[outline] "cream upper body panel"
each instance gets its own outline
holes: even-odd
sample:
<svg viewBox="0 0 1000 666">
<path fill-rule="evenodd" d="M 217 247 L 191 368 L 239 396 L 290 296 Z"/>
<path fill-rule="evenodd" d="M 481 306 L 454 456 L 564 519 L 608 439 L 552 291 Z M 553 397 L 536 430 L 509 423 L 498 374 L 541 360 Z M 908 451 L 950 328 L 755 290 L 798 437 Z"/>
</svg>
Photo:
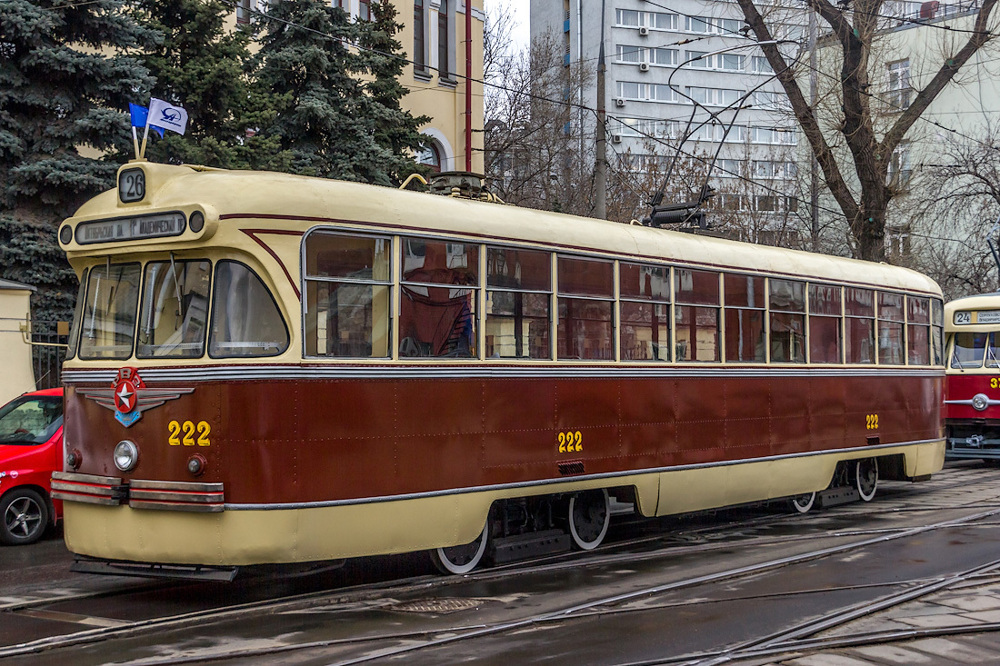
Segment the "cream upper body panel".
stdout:
<svg viewBox="0 0 1000 666">
<path fill-rule="evenodd" d="M 169 251 L 179 252 L 208 245 L 252 251 L 259 248 L 249 229 L 304 233 L 315 226 L 372 227 L 394 233 L 464 237 L 472 241 L 545 246 L 561 251 L 685 265 L 882 287 L 940 297 L 940 288 L 927 276 L 905 268 L 826 255 L 770 247 L 556 213 L 356 183 L 267 172 L 231 171 L 140 162 L 128 164 L 121 169 L 141 167 L 147 175 L 147 195 L 141 203 L 120 204 L 116 190 L 104 193 L 86 203 L 65 223 L 73 227 L 91 220 L 133 216 L 169 211 L 203 211 L 206 225 L 198 235 L 189 229 L 173 238 L 124 243 L 62 244 L 70 260 L 79 271 L 79 259 L 86 257 Z M 298 266 L 298 256 L 281 257 L 289 268 Z"/>
</svg>

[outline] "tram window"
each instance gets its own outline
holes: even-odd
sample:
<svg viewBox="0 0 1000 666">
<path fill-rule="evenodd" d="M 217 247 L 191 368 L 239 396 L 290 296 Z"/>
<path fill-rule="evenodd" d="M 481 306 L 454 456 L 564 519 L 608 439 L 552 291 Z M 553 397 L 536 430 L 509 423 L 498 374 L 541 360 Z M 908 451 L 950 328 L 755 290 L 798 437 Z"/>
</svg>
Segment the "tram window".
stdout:
<svg viewBox="0 0 1000 666">
<path fill-rule="evenodd" d="M 912 365 L 926 365 L 930 363 L 931 353 L 930 300 L 925 298 L 917 298 L 909 295 L 906 299 L 907 305 L 907 353 L 908 363 Z"/>
<path fill-rule="evenodd" d="M 559 359 L 576 359 L 613 360 L 613 320 L 614 312 L 613 289 L 613 263 L 606 261 L 559 257 L 557 261 L 559 286 L 557 352 Z"/>
<path fill-rule="evenodd" d="M 885 292 L 878 292 L 878 318 L 879 360 L 880 364 L 895 365 L 901 365 L 905 362 L 903 333 L 904 329 L 904 318 L 903 295 Z"/>
<path fill-rule="evenodd" d="M 477 357 L 476 310 L 479 281 L 479 245 L 414 238 L 402 238 L 401 243 L 403 273 L 401 287 L 399 354 L 404 357 L 445 357 L 468 358 Z"/>
<path fill-rule="evenodd" d="M 874 291 L 860 288 L 846 288 L 845 293 L 845 314 L 846 336 L 845 340 L 846 362 L 853 364 L 869 364 L 874 363 Z"/>
<path fill-rule="evenodd" d="M 195 358 L 203 356 L 208 312 L 208 302 L 211 268 L 208 260 L 168 261 L 150 262 L 146 264 L 140 316 L 137 337 L 136 356 L 142 358 L 164 357 L 183 358 Z"/>
<path fill-rule="evenodd" d="M 677 361 L 716 362 L 720 361 L 719 336 L 719 273 L 685 269 L 675 269 L 675 349 Z"/>
<path fill-rule="evenodd" d="M 811 363 L 841 363 L 841 333 L 842 289 L 838 286 L 818 284 L 809 284 L 809 322 L 808 333 Z"/>
<path fill-rule="evenodd" d="M 386 358 L 389 354 L 391 238 L 387 237 L 372 237 L 320 232 L 309 233 L 305 241 L 305 299 L 304 338 L 306 355 L 325 357 Z"/>
<path fill-rule="evenodd" d="M 126 359 L 132 355 L 141 270 L 138 263 L 96 266 L 90 270 L 83 316 L 79 354 L 81 359 Z"/>
<path fill-rule="evenodd" d="M 764 278 L 739 274 L 725 274 L 724 279 L 726 336 L 726 360 L 741 362 L 766 362 L 766 357 L 764 320 L 765 315 Z"/>
<path fill-rule="evenodd" d="M 987 333 L 958 332 L 953 335 L 953 350 L 950 364 L 952 368 L 962 369 L 981 368 L 983 364 L 987 342 Z"/>
<path fill-rule="evenodd" d="M 544 252 L 510 248 L 488 247 L 487 252 L 487 287 L 485 321 L 485 355 L 489 358 L 514 358 L 551 359 L 550 329 L 551 293 L 551 254 Z"/>
<path fill-rule="evenodd" d="M 670 272 L 668 267 L 626 263 L 622 262 L 619 267 L 620 282 L 621 360 L 641 360 L 670 361 Z"/>
<path fill-rule="evenodd" d="M 72 327 L 67 348 L 66 358 L 71 359 L 76 355 L 82 323 L 85 292 L 89 270 L 85 269 L 81 275 L 79 288 L 75 305 Z"/>
<path fill-rule="evenodd" d="M 935 365 L 940 365 L 944 362 L 943 315 L 943 301 L 936 299 L 931 299 L 931 335 L 932 355 L 931 362 Z"/>
<path fill-rule="evenodd" d="M 787 363 L 805 363 L 805 283 L 789 280 L 769 279 L 770 339 L 770 362 Z"/>
<path fill-rule="evenodd" d="M 216 266 L 209 348 L 209 355 L 214 358 L 237 357 L 261 357 L 278 355 L 287 349 L 289 342 L 288 331 L 272 294 L 253 270 L 243 264 L 233 261 L 220 261 Z"/>
</svg>

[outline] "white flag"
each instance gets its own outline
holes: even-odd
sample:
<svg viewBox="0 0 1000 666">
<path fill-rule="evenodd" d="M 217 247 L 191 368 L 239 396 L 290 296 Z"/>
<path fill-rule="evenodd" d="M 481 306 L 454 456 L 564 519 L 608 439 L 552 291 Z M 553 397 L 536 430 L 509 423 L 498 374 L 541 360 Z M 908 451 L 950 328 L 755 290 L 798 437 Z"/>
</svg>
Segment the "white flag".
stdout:
<svg viewBox="0 0 1000 666">
<path fill-rule="evenodd" d="M 188 115 L 185 109 L 156 98 L 151 98 L 149 108 L 147 119 L 147 126 L 152 126 L 170 130 L 183 135 L 185 132 Z"/>
</svg>

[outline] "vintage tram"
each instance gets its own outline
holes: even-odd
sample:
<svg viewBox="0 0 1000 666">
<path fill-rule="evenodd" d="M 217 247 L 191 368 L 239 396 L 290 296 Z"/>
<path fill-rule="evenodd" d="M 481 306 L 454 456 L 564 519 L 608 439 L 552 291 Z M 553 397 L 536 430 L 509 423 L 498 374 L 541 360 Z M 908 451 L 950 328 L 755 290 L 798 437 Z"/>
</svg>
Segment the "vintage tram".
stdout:
<svg viewBox="0 0 1000 666">
<path fill-rule="evenodd" d="M 996 337 L 1000 330 L 1000 292 L 967 297 L 948 302 L 945 307 L 946 351 L 947 355 L 945 401 L 946 458 L 951 459 L 982 459 L 988 462 L 1000 461 L 1000 358 L 1000 341 Z"/>
<path fill-rule="evenodd" d="M 630 505 L 643 516 L 661 516 L 787 496 L 806 512 L 819 491 L 839 485 L 871 500 L 878 478 L 926 480 L 943 465 L 941 293 L 934 281 L 908 269 L 489 203 L 466 178 L 440 189 L 446 196 L 323 179 L 135 162 L 120 168 L 117 188 L 91 200 L 61 226 L 58 237 L 82 285 L 63 377 L 66 388 L 66 467 L 52 483 L 65 507 L 65 538 L 81 569 L 230 577 L 238 566 L 317 561 L 428 549 L 442 570 L 463 573 L 481 564 L 564 547 L 593 548 L 604 539 L 613 506 Z"/>
</svg>

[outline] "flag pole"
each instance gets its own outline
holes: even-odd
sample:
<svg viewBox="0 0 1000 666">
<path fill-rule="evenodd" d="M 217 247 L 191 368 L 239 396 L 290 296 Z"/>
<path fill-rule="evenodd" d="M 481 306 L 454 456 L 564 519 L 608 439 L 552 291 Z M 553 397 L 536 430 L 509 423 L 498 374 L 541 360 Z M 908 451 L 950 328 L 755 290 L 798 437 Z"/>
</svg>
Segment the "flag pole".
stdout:
<svg viewBox="0 0 1000 666">
<path fill-rule="evenodd" d="M 144 127 L 143 137 L 142 141 L 141 150 L 139 155 L 139 159 L 143 159 L 147 143 L 148 134 L 149 128 L 149 121 L 147 116 L 147 121 Z"/>
<path fill-rule="evenodd" d="M 136 128 L 134 125 L 131 128 L 132 131 L 134 147 L 137 161 L 140 158 L 140 151 Z"/>
</svg>

